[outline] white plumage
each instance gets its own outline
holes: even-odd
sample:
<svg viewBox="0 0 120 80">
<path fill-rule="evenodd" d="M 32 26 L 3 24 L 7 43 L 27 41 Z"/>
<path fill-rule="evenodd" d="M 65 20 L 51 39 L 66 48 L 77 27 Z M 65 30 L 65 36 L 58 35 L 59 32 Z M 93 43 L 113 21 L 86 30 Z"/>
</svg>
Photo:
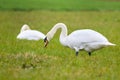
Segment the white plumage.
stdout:
<svg viewBox="0 0 120 80">
<path fill-rule="evenodd" d="M 57 23 L 47 34 L 46 41 L 45 46 L 47 46 L 48 41 L 50 41 L 53 37 L 57 30 L 57 29 L 61 28 L 62 30 L 61 29 L 60 39 L 60 43 L 65 46 L 67 46 L 73 49 L 75 49 L 76 53 L 77 56 L 80 49 L 81 50 L 83 49 L 88 52 L 89 55 L 91 55 L 91 51 L 92 52 L 98 49 L 102 48 L 106 46 L 114 46 L 115 44 L 110 43 L 107 39 L 106 37 L 105 37 L 101 34 L 93 30 L 89 29 L 85 29 L 77 30 L 73 32 L 69 35 L 67 37 L 67 28 L 65 24 L 61 23 Z"/>
<path fill-rule="evenodd" d="M 20 32 L 17 37 L 17 39 L 21 39 L 32 40 L 38 40 L 46 38 L 45 37 L 45 36 L 42 32 L 35 30 L 31 30 L 29 26 L 25 24 L 26 25 L 23 25 Z"/>
</svg>

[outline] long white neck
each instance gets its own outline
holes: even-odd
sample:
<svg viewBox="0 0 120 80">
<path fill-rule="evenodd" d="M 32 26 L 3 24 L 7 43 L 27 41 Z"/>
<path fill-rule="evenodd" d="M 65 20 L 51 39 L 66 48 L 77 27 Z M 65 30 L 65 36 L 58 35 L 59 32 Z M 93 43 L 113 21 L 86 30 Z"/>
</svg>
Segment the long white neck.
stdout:
<svg viewBox="0 0 120 80">
<path fill-rule="evenodd" d="M 60 40 L 65 39 L 63 38 L 67 37 L 67 28 L 65 24 L 61 23 L 58 23 L 55 25 L 54 26 L 47 34 L 48 35 L 46 35 L 48 40 L 50 41 L 54 36 L 54 35 L 59 28 L 61 28 Z"/>
</svg>

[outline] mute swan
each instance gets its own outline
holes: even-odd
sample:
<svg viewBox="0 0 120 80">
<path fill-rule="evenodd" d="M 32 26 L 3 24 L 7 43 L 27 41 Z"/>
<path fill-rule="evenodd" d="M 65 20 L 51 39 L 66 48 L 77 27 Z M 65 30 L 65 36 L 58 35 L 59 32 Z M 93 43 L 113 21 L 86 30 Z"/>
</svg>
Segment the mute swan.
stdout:
<svg viewBox="0 0 120 80">
<path fill-rule="evenodd" d="M 82 50 L 83 49 L 88 52 L 89 56 L 91 55 L 91 51 L 92 52 L 103 47 L 108 46 L 112 46 L 116 45 L 111 43 L 106 39 L 108 38 L 106 38 L 101 34 L 93 30 L 89 29 L 87 29 L 77 30 L 73 32 L 69 35 L 67 35 L 67 28 L 65 24 L 61 23 L 57 23 L 47 34 L 45 39 L 44 40 L 45 44 L 45 48 L 50 40 L 51 40 L 58 29 L 61 28 L 60 39 L 59 37 L 60 42 L 63 46 L 67 46 L 73 49 L 75 49 L 76 53 L 76 57 L 78 54 L 79 50 Z"/>
<path fill-rule="evenodd" d="M 17 39 L 21 39 L 34 40 L 38 40 L 46 38 L 45 37 L 45 36 L 42 32 L 35 30 L 31 30 L 29 26 L 25 24 L 24 24 L 21 29 L 20 33 L 18 34 Z"/>
</svg>

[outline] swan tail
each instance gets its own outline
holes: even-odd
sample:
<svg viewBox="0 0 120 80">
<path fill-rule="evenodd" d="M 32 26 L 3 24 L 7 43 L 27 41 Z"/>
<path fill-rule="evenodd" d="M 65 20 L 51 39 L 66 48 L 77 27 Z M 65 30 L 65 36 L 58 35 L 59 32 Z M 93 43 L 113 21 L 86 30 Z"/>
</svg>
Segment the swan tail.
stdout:
<svg viewBox="0 0 120 80">
<path fill-rule="evenodd" d="M 107 41 L 106 46 L 115 46 L 117 44 L 110 43 L 112 42 L 108 42 Z"/>
</svg>

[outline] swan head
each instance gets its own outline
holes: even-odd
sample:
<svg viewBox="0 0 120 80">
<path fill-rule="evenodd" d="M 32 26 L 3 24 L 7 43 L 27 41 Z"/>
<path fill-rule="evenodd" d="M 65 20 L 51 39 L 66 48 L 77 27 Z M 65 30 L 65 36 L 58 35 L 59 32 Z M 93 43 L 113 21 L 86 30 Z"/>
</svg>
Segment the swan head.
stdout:
<svg viewBox="0 0 120 80">
<path fill-rule="evenodd" d="M 45 42 L 44 47 L 46 47 L 48 45 L 49 41 L 47 37 L 44 38 L 44 44 Z"/>
<path fill-rule="evenodd" d="M 51 39 L 53 38 L 54 34 L 52 30 L 50 30 L 46 35 L 46 37 L 44 39 L 44 44 L 45 42 L 44 47 L 47 47 L 48 44 Z"/>
</svg>

